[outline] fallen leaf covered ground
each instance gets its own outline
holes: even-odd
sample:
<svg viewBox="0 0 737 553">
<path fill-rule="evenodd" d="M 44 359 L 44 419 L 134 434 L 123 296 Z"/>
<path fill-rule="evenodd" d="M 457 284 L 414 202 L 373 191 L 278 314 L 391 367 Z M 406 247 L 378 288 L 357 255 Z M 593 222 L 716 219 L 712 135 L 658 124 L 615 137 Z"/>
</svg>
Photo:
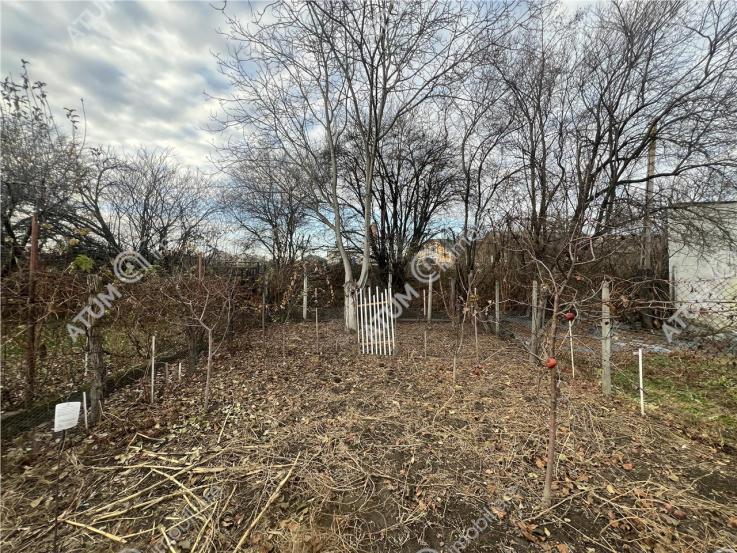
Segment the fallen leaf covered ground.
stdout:
<svg viewBox="0 0 737 553">
<path fill-rule="evenodd" d="M 143 381 L 117 392 L 106 401 L 104 421 L 88 434 L 79 429 L 69 435 L 58 467 L 59 446 L 48 425 L 37 429 L 33 446 L 27 434 L 2 448 L 2 550 L 20 552 L 52 551 L 57 480 L 59 485 L 58 549 L 64 553 L 138 551 L 201 552 L 415 552 L 427 547 L 437 551 L 662 552 L 708 552 L 737 545 L 737 471 L 734 450 L 696 439 L 663 417 L 640 417 L 638 407 L 625 397 L 603 398 L 593 377 L 594 362 L 582 359 L 574 381 L 563 363 L 553 507 L 540 511 L 547 429 L 547 374 L 531 365 L 519 344 L 481 333 L 479 359 L 468 330 L 453 371 L 454 334 L 448 323 L 435 324 L 429 332 L 427 357 L 424 351 L 425 324 L 398 324 L 398 354 L 392 358 L 358 355 L 354 337 L 343 333 L 338 323 L 321 323 L 318 338 L 313 324 L 278 325 L 241 334 L 219 351 L 214 364 L 212 409 L 202 413 L 203 374 L 160 382 L 158 400 L 151 406 Z"/>
</svg>

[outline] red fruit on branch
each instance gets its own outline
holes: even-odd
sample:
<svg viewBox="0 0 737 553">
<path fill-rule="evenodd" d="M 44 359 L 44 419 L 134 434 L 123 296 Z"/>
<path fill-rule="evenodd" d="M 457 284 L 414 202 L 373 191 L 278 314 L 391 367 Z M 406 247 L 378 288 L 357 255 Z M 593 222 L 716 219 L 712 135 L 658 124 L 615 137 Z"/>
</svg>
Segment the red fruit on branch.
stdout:
<svg viewBox="0 0 737 553">
<path fill-rule="evenodd" d="M 549 357 L 546 362 L 545 364 L 547 368 L 553 369 L 554 368 L 557 366 L 557 361 L 555 358 L 551 357 Z"/>
<path fill-rule="evenodd" d="M 571 311 L 567 312 L 564 315 L 567 321 L 573 321 L 575 318 L 575 313 Z"/>
</svg>

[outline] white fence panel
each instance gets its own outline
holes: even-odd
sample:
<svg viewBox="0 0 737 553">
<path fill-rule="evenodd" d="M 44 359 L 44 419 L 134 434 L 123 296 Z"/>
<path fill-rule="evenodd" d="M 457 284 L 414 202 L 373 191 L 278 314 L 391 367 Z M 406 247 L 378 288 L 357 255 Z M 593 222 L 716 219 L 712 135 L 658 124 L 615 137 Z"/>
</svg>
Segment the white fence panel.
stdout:
<svg viewBox="0 0 737 553">
<path fill-rule="evenodd" d="M 368 288 L 358 290 L 356 305 L 359 347 L 362 353 L 377 355 L 393 355 L 395 348 L 395 325 L 392 306 L 392 295 L 390 289 L 380 290 L 377 286 L 374 291 Z"/>
</svg>

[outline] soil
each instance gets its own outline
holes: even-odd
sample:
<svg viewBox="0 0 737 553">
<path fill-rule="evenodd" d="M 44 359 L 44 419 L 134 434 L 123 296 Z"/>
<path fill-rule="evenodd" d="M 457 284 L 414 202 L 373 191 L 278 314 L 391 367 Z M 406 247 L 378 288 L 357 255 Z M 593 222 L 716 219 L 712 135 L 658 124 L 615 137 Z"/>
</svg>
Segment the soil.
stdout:
<svg viewBox="0 0 737 553">
<path fill-rule="evenodd" d="M 204 374 L 198 373 L 181 382 L 159 375 L 157 400 L 152 406 L 144 379 L 115 392 L 104 404 L 104 420 L 87 434 L 82 427 L 68 434 L 58 467 L 60 441 L 47 424 L 4 445 L 2 460 L 2 546 L 9 552 L 53 551 L 55 488 L 59 482 L 59 550 L 66 552 L 175 551 L 220 552 L 243 551 L 288 553 L 462 551 L 586 553 L 593 552 L 708 552 L 737 546 L 737 459 L 733 450 L 694 436 L 675 418 L 639 415 L 639 407 L 626 396 L 603 397 L 595 380 L 595 359 L 577 358 L 575 381 L 561 353 L 561 387 L 553 507 L 540 510 L 544 474 L 548 407 L 548 371 L 530 365 L 519 343 L 482 333 L 478 355 L 468 327 L 460 349 L 450 323 L 435 323 L 429 330 L 427 356 L 424 350 L 425 323 L 398 323 L 398 355 L 391 357 L 359 355 L 355 339 L 333 322 L 321 323 L 317 337 L 314 323 L 277 325 L 240 334 L 216 353 L 212 382 L 213 400 L 209 413 L 203 413 Z M 458 351 L 456 375 L 453 371 L 453 351 Z"/>
</svg>

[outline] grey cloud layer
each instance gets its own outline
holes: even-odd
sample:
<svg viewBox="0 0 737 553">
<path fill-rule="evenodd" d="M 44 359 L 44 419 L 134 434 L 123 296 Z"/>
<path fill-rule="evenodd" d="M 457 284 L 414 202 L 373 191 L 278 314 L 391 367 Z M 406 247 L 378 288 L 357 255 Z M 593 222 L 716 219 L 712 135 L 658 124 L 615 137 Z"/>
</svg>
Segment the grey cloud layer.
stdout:
<svg viewBox="0 0 737 553">
<path fill-rule="evenodd" d="M 139 144 L 174 148 L 181 160 L 191 165 L 206 168 L 210 142 L 215 138 L 204 129 L 216 107 L 203 93 L 218 95 L 224 91 L 226 84 L 217 72 L 212 51 L 224 51 L 224 42 L 216 30 L 222 23 L 222 16 L 206 2 L 137 2 L 105 0 L 98 2 L 2 2 L 2 15 L 2 74 L 19 75 L 21 57 L 29 61 L 31 78 L 45 82 L 52 105 L 58 109 L 58 117 L 63 117 L 62 107 L 80 108 L 80 98 L 84 98 L 88 139 L 92 143 L 132 148 Z M 238 7 L 247 12 L 248 5 L 244 4 Z"/>
</svg>

